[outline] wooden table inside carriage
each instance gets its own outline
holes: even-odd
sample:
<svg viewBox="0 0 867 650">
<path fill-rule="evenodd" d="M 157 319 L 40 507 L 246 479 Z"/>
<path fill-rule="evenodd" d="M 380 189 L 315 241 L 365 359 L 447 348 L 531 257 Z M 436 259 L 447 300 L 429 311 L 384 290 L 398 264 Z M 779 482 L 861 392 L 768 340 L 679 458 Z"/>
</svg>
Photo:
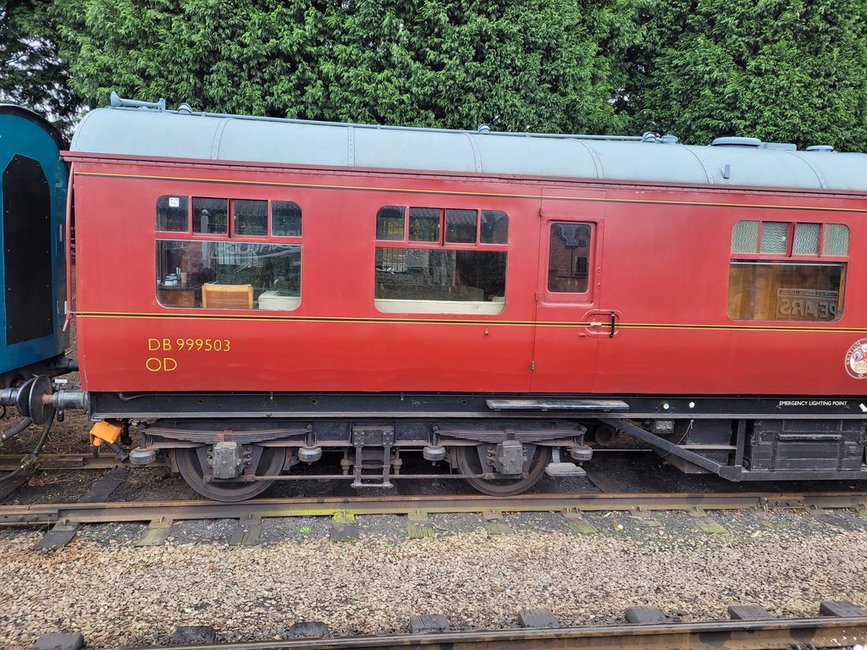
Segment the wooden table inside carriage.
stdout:
<svg viewBox="0 0 867 650">
<path fill-rule="evenodd" d="M 300 303 L 300 296 L 288 296 L 277 290 L 264 291 L 257 300 L 253 301 L 253 289 L 251 285 L 242 285 L 227 287 L 210 283 L 202 285 L 185 287 L 173 285 L 157 285 L 157 296 L 161 305 L 171 307 L 200 307 L 243 309 L 251 309 L 255 307 L 262 310 L 280 311 L 296 309 Z"/>
<path fill-rule="evenodd" d="M 165 306 L 176 307 L 195 307 L 200 300 L 201 291 L 201 287 L 187 287 L 159 285 L 157 289 L 157 296 L 160 303 Z"/>
</svg>

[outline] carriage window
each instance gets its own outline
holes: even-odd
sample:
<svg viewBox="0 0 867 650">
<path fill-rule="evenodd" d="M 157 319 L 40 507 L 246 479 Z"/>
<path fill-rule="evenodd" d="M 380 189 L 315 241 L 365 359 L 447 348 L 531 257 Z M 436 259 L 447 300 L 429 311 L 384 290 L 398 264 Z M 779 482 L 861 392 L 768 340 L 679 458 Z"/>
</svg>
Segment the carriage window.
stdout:
<svg viewBox="0 0 867 650">
<path fill-rule="evenodd" d="M 228 199 L 208 198 L 200 198 L 194 197 L 192 201 L 193 223 L 193 233 L 228 234 L 227 225 L 228 203 Z"/>
<path fill-rule="evenodd" d="M 845 285 L 846 265 L 841 263 L 787 263 L 752 261 L 732 261 L 730 270 L 729 303 L 728 309 L 730 317 L 737 320 L 831 321 L 837 320 L 842 313 L 843 289 Z"/>
<path fill-rule="evenodd" d="M 819 249 L 820 224 L 800 224 L 795 224 L 795 228 L 792 255 L 819 255 Z"/>
<path fill-rule="evenodd" d="M 445 220 L 446 228 L 445 241 L 451 243 L 476 243 L 477 214 L 475 210 L 456 210 L 446 209 Z"/>
<path fill-rule="evenodd" d="M 731 245 L 731 254 L 747 254 L 756 253 L 772 255 L 807 255 L 829 257 L 848 257 L 849 241 L 849 228 L 843 224 L 796 223 L 748 221 L 740 221 L 733 226 Z M 791 249 L 788 243 L 791 238 Z"/>
<path fill-rule="evenodd" d="M 728 301 L 728 316 L 736 320 L 816 321 L 829 322 L 838 320 L 842 316 L 847 267 L 847 261 L 838 259 L 848 255 L 849 229 L 844 224 L 830 224 L 742 221 L 734 225 L 732 236 Z M 763 260 L 763 254 L 771 257 Z"/>
<path fill-rule="evenodd" d="M 232 200 L 233 211 L 234 233 L 240 235 L 256 235 L 263 236 L 267 234 L 267 222 L 268 216 L 267 201 L 259 200 Z"/>
<path fill-rule="evenodd" d="M 551 223 L 548 269 L 548 291 L 553 292 L 584 293 L 588 292 L 590 239 L 591 229 L 589 224 L 564 223 Z"/>
<path fill-rule="evenodd" d="M 499 313 L 504 306 L 506 259 L 506 252 L 470 250 L 451 250 L 424 248 L 399 249 L 378 247 L 376 251 L 376 276 L 375 305 L 380 311 L 390 313 L 408 312 L 419 313 L 468 313 L 491 314 Z"/>
<path fill-rule="evenodd" d="M 157 269 L 157 298 L 164 307 L 258 310 L 292 310 L 300 305 L 301 246 L 296 244 L 274 244 L 192 240 L 156 240 Z"/>
<path fill-rule="evenodd" d="M 788 247 L 789 228 L 790 224 L 779 222 L 764 222 L 761 224 L 760 249 L 760 253 L 781 255 L 787 253 Z"/>
<path fill-rule="evenodd" d="M 301 236 L 302 232 L 302 215 L 301 210 L 297 203 L 290 201 L 272 201 L 272 235 L 277 236 Z"/>
<path fill-rule="evenodd" d="M 440 239 L 440 228 L 441 210 L 438 208 L 414 208 L 410 208 L 409 223 L 409 240 L 420 242 L 438 242 Z"/>
<path fill-rule="evenodd" d="M 413 207 L 409 208 L 409 238 L 406 237 L 407 227 L 407 208 L 403 206 L 384 206 L 378 210 L 376 218 L 376 239 L 380 241 L 408 241 L 442 243 L 441 232 L 445 232 L 444 243 L 489 244 L 506 244 L 508 240 L 508 216 L 504 211 L 490 210 L 425 208 Z"/>
<path fill-rule="evenodd" d="M 171 232 L 187 232 L 189 229 L 188 198 L 185 196 L 181 197 L 177 196 L 161 196 L 157 201 L 156 209 L 157 213 L 157 230 Z"/>
<path fill-rule="evenodd" d="M 847 226 L 842 224 L 826 224 L 824 229 L 823 248 L 822 254 L 825 256 L 848 256 L 849 248 L 849 230 Z"/>
<path fill-rule="evenodd" d="M 504 309 L 507 253 L 503 245 L 507 240 L 508 217 L 504 212 L 445 208 L 385 206 L 376 214 L 376 240 L 393 243 L 375 248 L 375 305 L 380 312 L 391 313 L 497 314 Z"/>
<path fill-rule="evenodd" d="M 376 224 L 376 240 L 404 240 L 405 224 L 405 216 L 406 208 L 395 206 L 384 206 L 377 211 Z"/>
<path fill-rule="evenodd" d="M 732 235 L 731 248 L 731 253 L 754 253 L 758 252 L 758 242 L 759 222 L 755 221 L 741 221 L 734 226 Z"/>
<path fill-rule="evenodd" d="M 508 217 L 505 212 L 499 211 L 484 210 L 481 212 L 480 233 L 480 243 L 506 244 L 508 240 Z"/>
</svg>

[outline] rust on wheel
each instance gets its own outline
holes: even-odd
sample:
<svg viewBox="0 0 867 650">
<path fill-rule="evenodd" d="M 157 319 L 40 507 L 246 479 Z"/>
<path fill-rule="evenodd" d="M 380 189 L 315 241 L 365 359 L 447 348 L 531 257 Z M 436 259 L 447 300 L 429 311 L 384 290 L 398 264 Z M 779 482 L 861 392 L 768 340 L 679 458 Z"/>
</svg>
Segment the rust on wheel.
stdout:
<svg viewBox="0 0 867 650">
<path fill-rule="evenodd" d="M 202 467 L 207 463 L 208 445 L 194 448 L 180 448 L 173 451 L 176 464 L 181 475 L 191 488 L 206 498 L 224 502 L 238 502 L 257 496 L 266 490 L 274 482 L 269 480 L 247 481 L 205 481 Z M 254 453 L 254 458 L 258 457 L 255 473 L 258 476 L 269 476 L 278 474 L 282 469 L 286 451 L 275 448 L 261 448 L 261 455 Z"/>
<path fill-rule="evenodd" d="M 495 478 L 482 478 L 474 476 L 465 478 L 466 482 L 479 492 L 493 496 L 510 496 L 522 493 L 536 484 L 543 474 L 551 458 L 551 448 L 526 444 L 527 460 L 524 464 L 524 472 L 521 477 Z M 487 458 L 489 453 L 496 445 L 483 445 L 454 447 L 453 451 L 460 472 L 465 475 L 476 475 L 490 472 L 491 468 Z"/>
</svg>

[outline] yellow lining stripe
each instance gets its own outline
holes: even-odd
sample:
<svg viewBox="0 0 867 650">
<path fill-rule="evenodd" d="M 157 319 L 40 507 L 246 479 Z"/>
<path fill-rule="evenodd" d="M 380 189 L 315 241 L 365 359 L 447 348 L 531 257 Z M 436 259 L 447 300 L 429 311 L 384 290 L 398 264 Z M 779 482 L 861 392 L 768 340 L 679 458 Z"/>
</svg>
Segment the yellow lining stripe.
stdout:
<svg viewBox="0 0 867 650">
<path fill-rule="evenodd" d="M 589 328 L 592 322 L 517 321 L 453 319 L 441 318 L 395 318 L 316 316 L 290 316 L 234 315 L 174 313 L 96 312 L 83 311 L 75 313 L 78 318 L 112 319 L 200 320 L 209 321 L 328 323 L 364 324 L 466 325 L 485 326 L 571 328 Z M 615 327 L 622 329 L 693 330 L 722 331 L 817 332 L 838 333 L 867 333 L 867 328 L 766 325 L 719 325 L 672 323 L 626 323 L 618 322 Z M 594 321 L 603 333 L 607 333 L 608 323 Z"/>
<path fill-rule="evenodd" d="M 623 199 L 603 197 L 545 196 L 540 194 L 495 193 L 474 191 L 438 190 L 347 185 L 293 183 L 272 181 L 229 179 L 222 179 L 95 172 L 76 172 L 75 176 L 81 176 L 191 182 L 215 184 L 230 184 L 283 187 L 291 188 L 417 194 L 467 196 L 483 196 L 487 197 L 525 199 L 632 204 L 644 204 L 762 209 L 862 213 L 867 213 L 867 208 L 815 206 L 803 206 L 760 204 L 642 199 Z M 785 188 L 773 188 L 782 192 Z"/>
</svg>

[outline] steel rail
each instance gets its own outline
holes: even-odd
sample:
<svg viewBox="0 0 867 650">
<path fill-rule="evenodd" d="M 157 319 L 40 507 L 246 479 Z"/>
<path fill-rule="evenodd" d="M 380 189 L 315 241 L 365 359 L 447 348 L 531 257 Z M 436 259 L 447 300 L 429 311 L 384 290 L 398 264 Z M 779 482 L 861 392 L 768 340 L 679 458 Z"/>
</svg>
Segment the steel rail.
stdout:
<svg viewBox="0 0 867 650">
<path fill-rule="evenodd" d="M 109 455 L 95 456 L 91 453 L 41 453 L 32 469 L 36 471 L 69 470 L 102 470 L 125 466 L 125 463 Z M 0 454 L 0 472 L 10 470 L 19 466 L 22 458 L 25 454 Z"/>
<path fill-rule="evenodd" d="M 628 648 L 659 649 L 682 648 L 703 649 L 754 650 L 760 648 L 784 648 L 801 644 L 827 648 L 849 647 L 867 641 L 867 616 L 843 617 L 826 616 L 817 618 L 787 619 L 709 621 L 690 623 L 637 624 L 590 626 L 572 628 L 453 632 L 344 638 L 243 642 L 171 646 L 175 650 L 265 650 L 309 650 L 315 648 L 321 650 L 425 648 L 448 650 L 481 650 L 505 648 L 512 650 L 549 650 L 565 648 L 623 649 Z M 152 646 L 141 650 L 160 650 L 169 646 Z"/>
<path fill-rule="evenodd" d="M 86 502 L 10 505 L 0 505 L 0 526 L 40 525 L 64 521 L 86 523 L 146 522 L 169 518 L 176 521 L 187 520 L 316 516 L 394 514 L 546 512 L 576 513 L 606 511 L 655 511 L 676 510 L 697 511 L 782 508 L 809 509 L 867 509 L 867 492 L 818 492 L 811 493 L 648 493 L 533 494 L 510 497 L 492 497 L 481 495 L 410 496 L 278 498 L 255 499 L 238 503 L 225 503 L 203 500 L 188 500 L 96 503 Z"/>
</svg>

